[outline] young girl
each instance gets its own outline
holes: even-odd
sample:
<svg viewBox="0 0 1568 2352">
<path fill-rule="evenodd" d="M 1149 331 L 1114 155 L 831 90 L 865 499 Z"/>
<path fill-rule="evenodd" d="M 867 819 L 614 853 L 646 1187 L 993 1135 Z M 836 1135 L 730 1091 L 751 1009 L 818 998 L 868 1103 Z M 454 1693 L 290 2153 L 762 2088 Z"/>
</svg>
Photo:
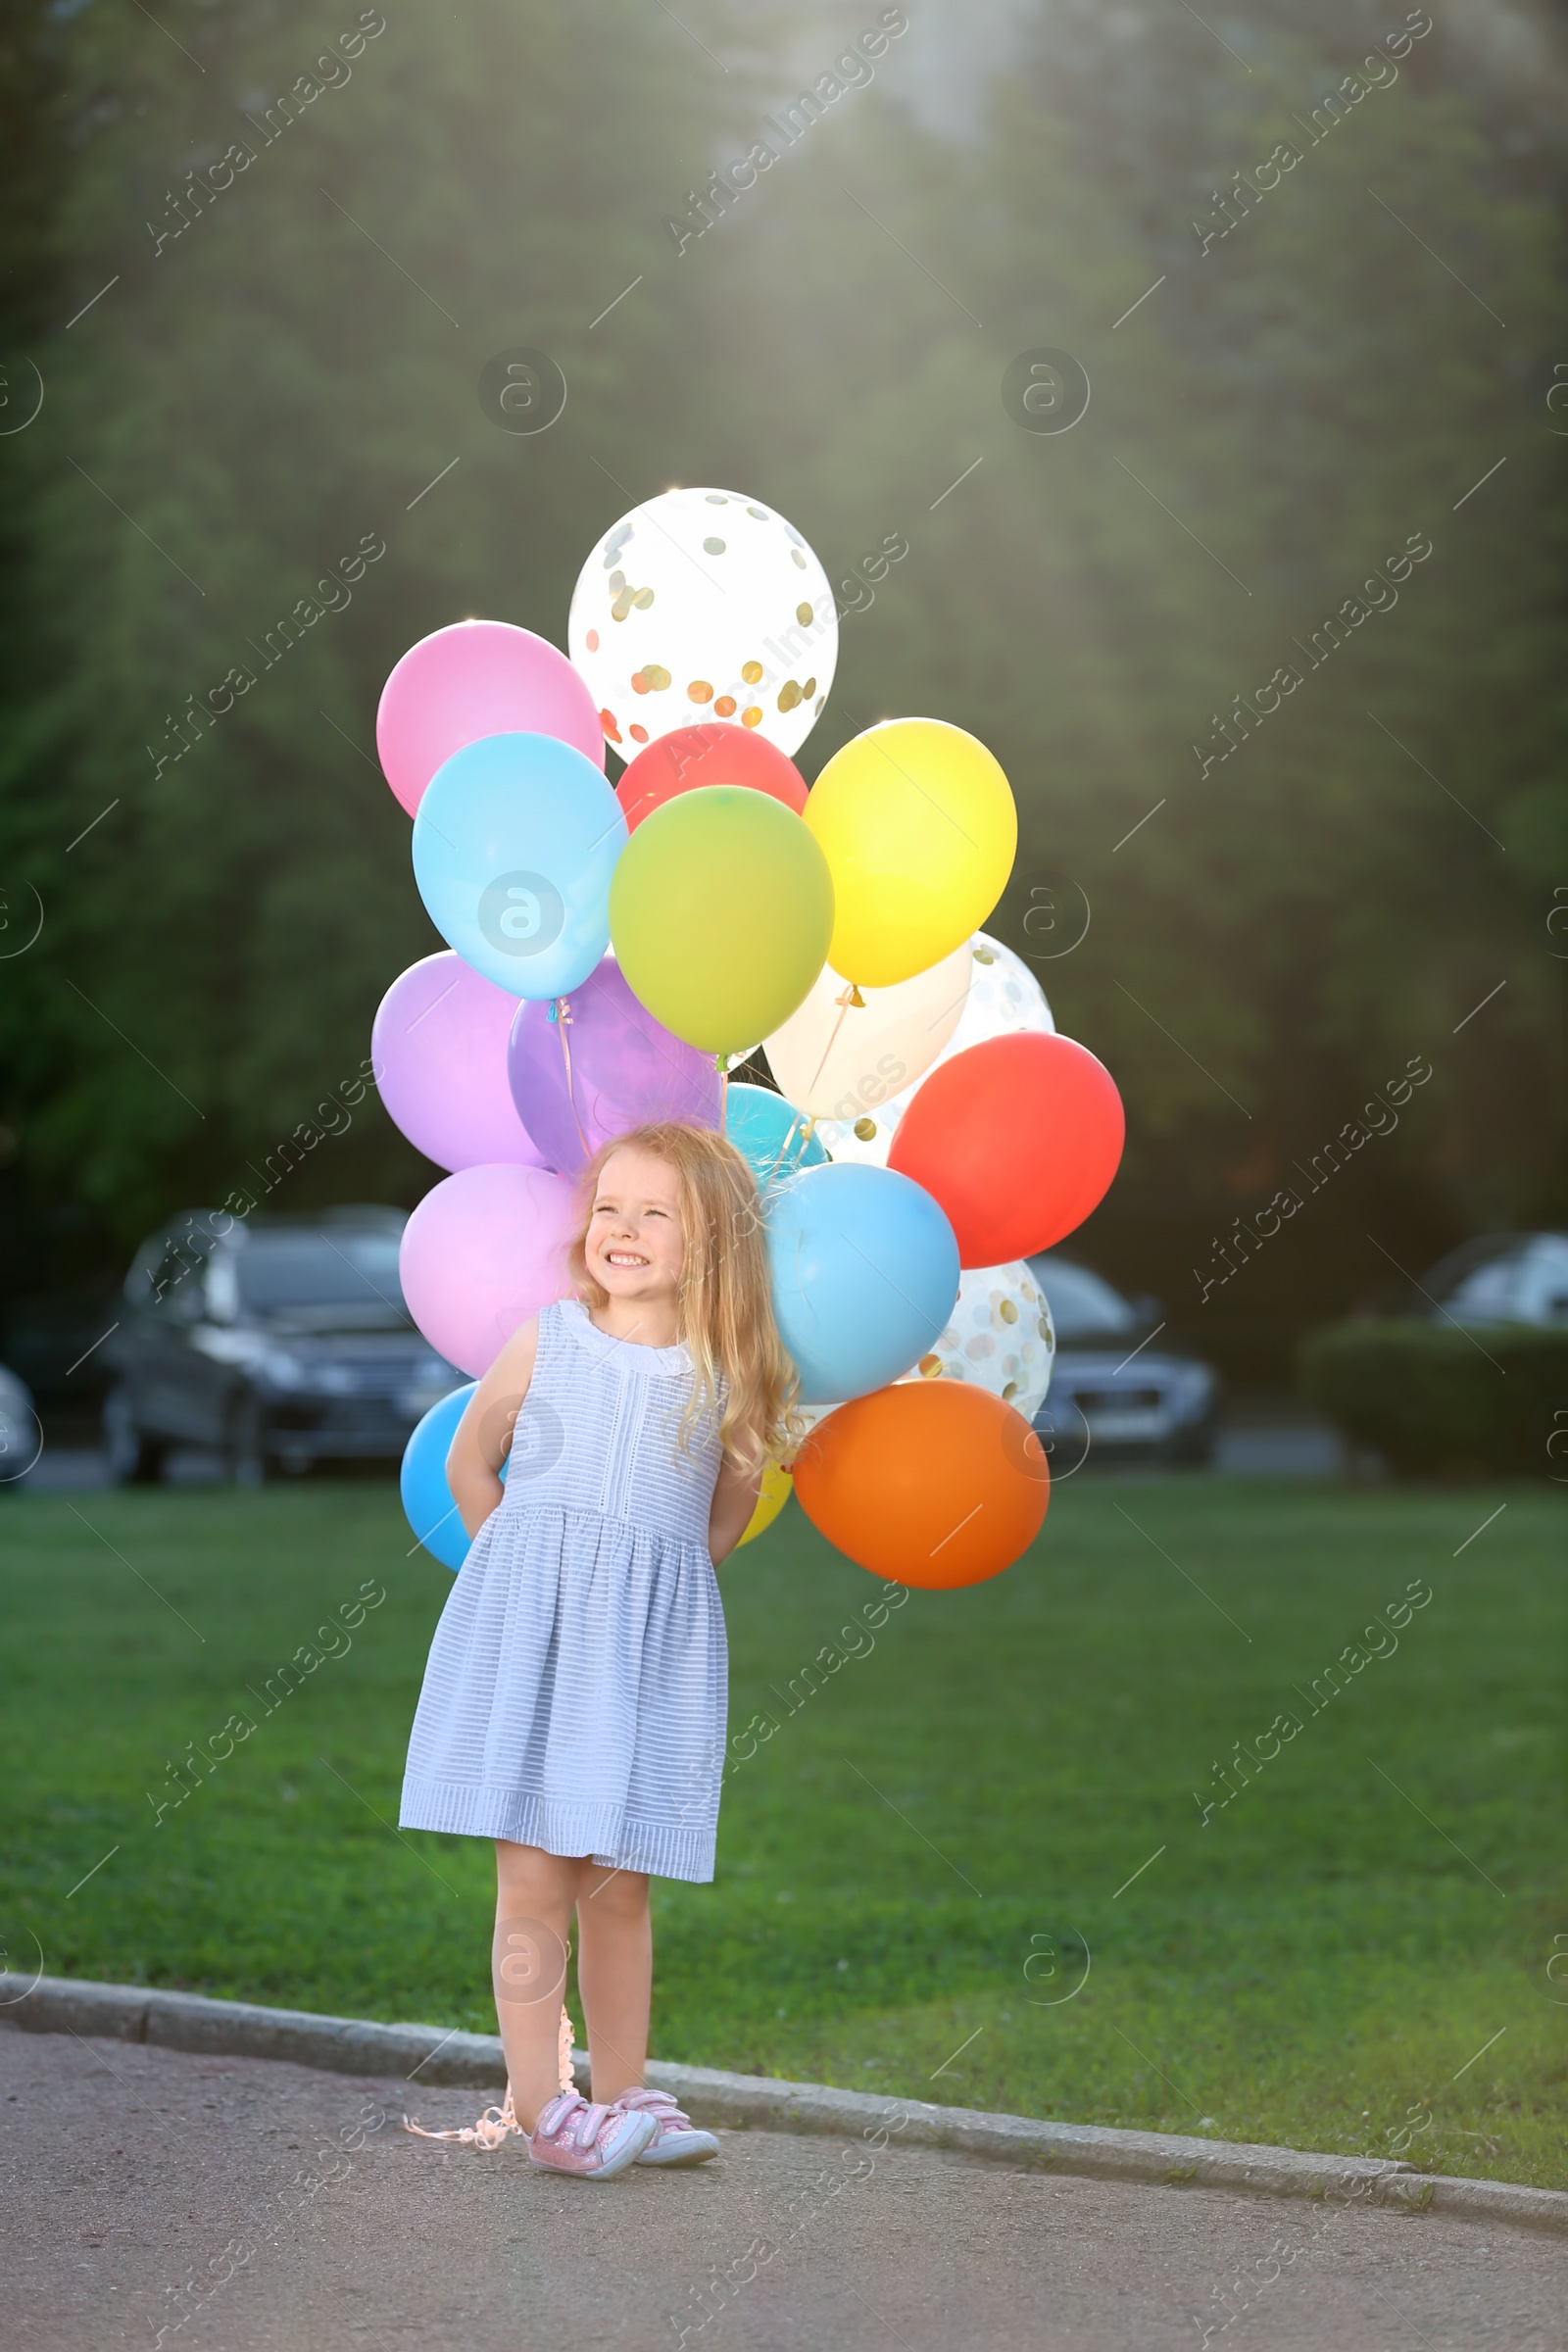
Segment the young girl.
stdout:
<svg viewBox="0 0 1568 2352">
<path fill-rule="evenodd" d="M 435 1632 L 410 1744 L 401 1825 L 494 1838 L 499 1872 L 493 1979 L 510 2081 L 507 2105 L 482 2141 L 521 2130 L 536 2166 L 605 2180 L 635 2162 L 680 2165 L 716 2155 L 717 2141 L 643 2082 L 651 1994 L 650 1875 L 711 1881 L 725 1733 L 728 1659 L 715 1568 L 745 1533 L 769 1452 L 784 1440 L 795 1377 L 774 1326 L 755 1181 L 743 1157 L 716 1134 L 667 1122 L 641 1128 L 601 1150 L 585 1174 L 581 1223 L 567 1260 L 577 1297 L 547 1307 L 513 1337 L 470 1398 L 448 1458 L 449 1486 L 473 1543 Z M 560 2089 L 559 2024 L 573 1908 L 595 2103 Z"/>
</svg>

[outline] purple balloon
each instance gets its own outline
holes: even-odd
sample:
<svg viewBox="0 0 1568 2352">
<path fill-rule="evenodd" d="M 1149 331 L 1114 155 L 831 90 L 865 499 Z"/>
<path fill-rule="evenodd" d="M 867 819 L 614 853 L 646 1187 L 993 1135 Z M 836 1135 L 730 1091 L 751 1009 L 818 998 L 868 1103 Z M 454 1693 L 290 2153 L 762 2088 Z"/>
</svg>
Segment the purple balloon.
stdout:
<svg viewBox="0 0 1568 2352">
<path fill-rule="evenodd" d="M 383 998 L 372 1028 L 372 1069 L 386 1110 L 406 1137 L 429 1158 L 452 1172 L 485 1164 L 543 1165 L 541 1154 L 518 1118 L 507 1084 L 507 1040 L 517 1000 L 471 968 L 453 951 L 427 956 L 400 975 Z"/>
<path fill-rule="evenodd" d="M 516 1008 L 509 1045 L 508 1073 L 515 1110 L 549 1165 L 565 1174 L 578 1174 L 604 1144 L 637 1126 L 664 1119 L 716 1130 L 721 1124 L 721 1081 L 712 1057 L 669 1034 L 635 997 L 612 956 L 607 956 L 583 984 L 564 1001 L 523 1001 Z"/>
</svg>

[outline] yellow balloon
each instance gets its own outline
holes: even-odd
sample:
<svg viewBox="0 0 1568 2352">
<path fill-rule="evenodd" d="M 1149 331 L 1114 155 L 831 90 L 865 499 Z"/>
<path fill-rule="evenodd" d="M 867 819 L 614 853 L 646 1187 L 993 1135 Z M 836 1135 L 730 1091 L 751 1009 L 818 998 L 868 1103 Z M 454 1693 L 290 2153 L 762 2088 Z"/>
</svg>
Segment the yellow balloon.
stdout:
<svg viewBox="0 0 1568 2352">
<path fill-rule="evenodd" d="M 908 718 L 884 722 L 849 742 L 823 767 L 808 797 L 804 818 L 824 852 L 835 889 L 835 921 L 827 960 L 834 970 L 860 986 L 888 987 L 925 970 L 967 939 L 996 906 L 1010 874 L 1017 839 L 1016 810 L 1005 773 L 988 749 L 962 729 L 934 719 Z"/>
<path fill-rule="evenodd" d="M 793 1477 L 776 1462 L 769 1462 L 764 1469 L 760 1492 L 751 1519 L 736 1548 L 750 1543 L 766 1530 L 779 1515 L 793 1491 Z"/>
</svg>

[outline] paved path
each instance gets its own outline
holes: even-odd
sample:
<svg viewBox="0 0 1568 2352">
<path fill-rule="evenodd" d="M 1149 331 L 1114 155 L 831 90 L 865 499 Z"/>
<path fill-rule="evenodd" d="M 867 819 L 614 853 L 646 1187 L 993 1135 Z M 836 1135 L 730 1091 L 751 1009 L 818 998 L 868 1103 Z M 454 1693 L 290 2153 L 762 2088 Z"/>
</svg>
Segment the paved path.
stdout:
<svg viewBox="0 0 1568 2352">
<path fill-rule="evenodd" d="M 433 2352 L 527 2352 L 607 2345 L 729 2352 L 1198 2352 L 1206 2323 L 1222 2352 L 1555 2352 L 1568 2348 L 1568 2240 L 1520 2228 L 1025 2174 L 938 2151 L 758 2132 L 725 2134 L 721 2159 L 694 2174 L 634 2173 L 600 2188 L 532 2172 L 515 2141 L 494 2156 L 415 2139 L 401 2131 L 402 2086 L 261 2060 L 209 2058 L 153 2046 L 0 2030 L 0 2341 L 32 2352 L 103 2352 L 122 2344 L 185 2352 L 354 2352 L 405 2345 Z M 429 2126 L 471 2121 L 475 2094 L 450 2087 L 406 2096 Z M 1220 2299 L 1242 2273 L 1254 2280 L 1227 2305 Z"/>
</svg>

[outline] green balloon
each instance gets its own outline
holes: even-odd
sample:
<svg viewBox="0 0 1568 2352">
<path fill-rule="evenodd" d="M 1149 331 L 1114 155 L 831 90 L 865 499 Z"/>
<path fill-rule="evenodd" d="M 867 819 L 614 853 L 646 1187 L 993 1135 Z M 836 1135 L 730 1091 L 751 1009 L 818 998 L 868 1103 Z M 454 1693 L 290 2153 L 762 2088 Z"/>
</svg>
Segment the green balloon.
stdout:
<svg viewBox="0 0 1568 2352">
<path fill-rule="evenodd" d="M 765 793 L 741 786 L 691 789 L 657 808 L 634 829 L 616 864 L 610 892 L 610 929 L 615 955 L 634 994 L 664 1027 L 688 1044 L 718 1054 L 750 1047 L 770 1034 L 805 1001 L 825 960 L 834 919 L 834 891 L 826 859 L 801 816 Z"/>
</svg>

